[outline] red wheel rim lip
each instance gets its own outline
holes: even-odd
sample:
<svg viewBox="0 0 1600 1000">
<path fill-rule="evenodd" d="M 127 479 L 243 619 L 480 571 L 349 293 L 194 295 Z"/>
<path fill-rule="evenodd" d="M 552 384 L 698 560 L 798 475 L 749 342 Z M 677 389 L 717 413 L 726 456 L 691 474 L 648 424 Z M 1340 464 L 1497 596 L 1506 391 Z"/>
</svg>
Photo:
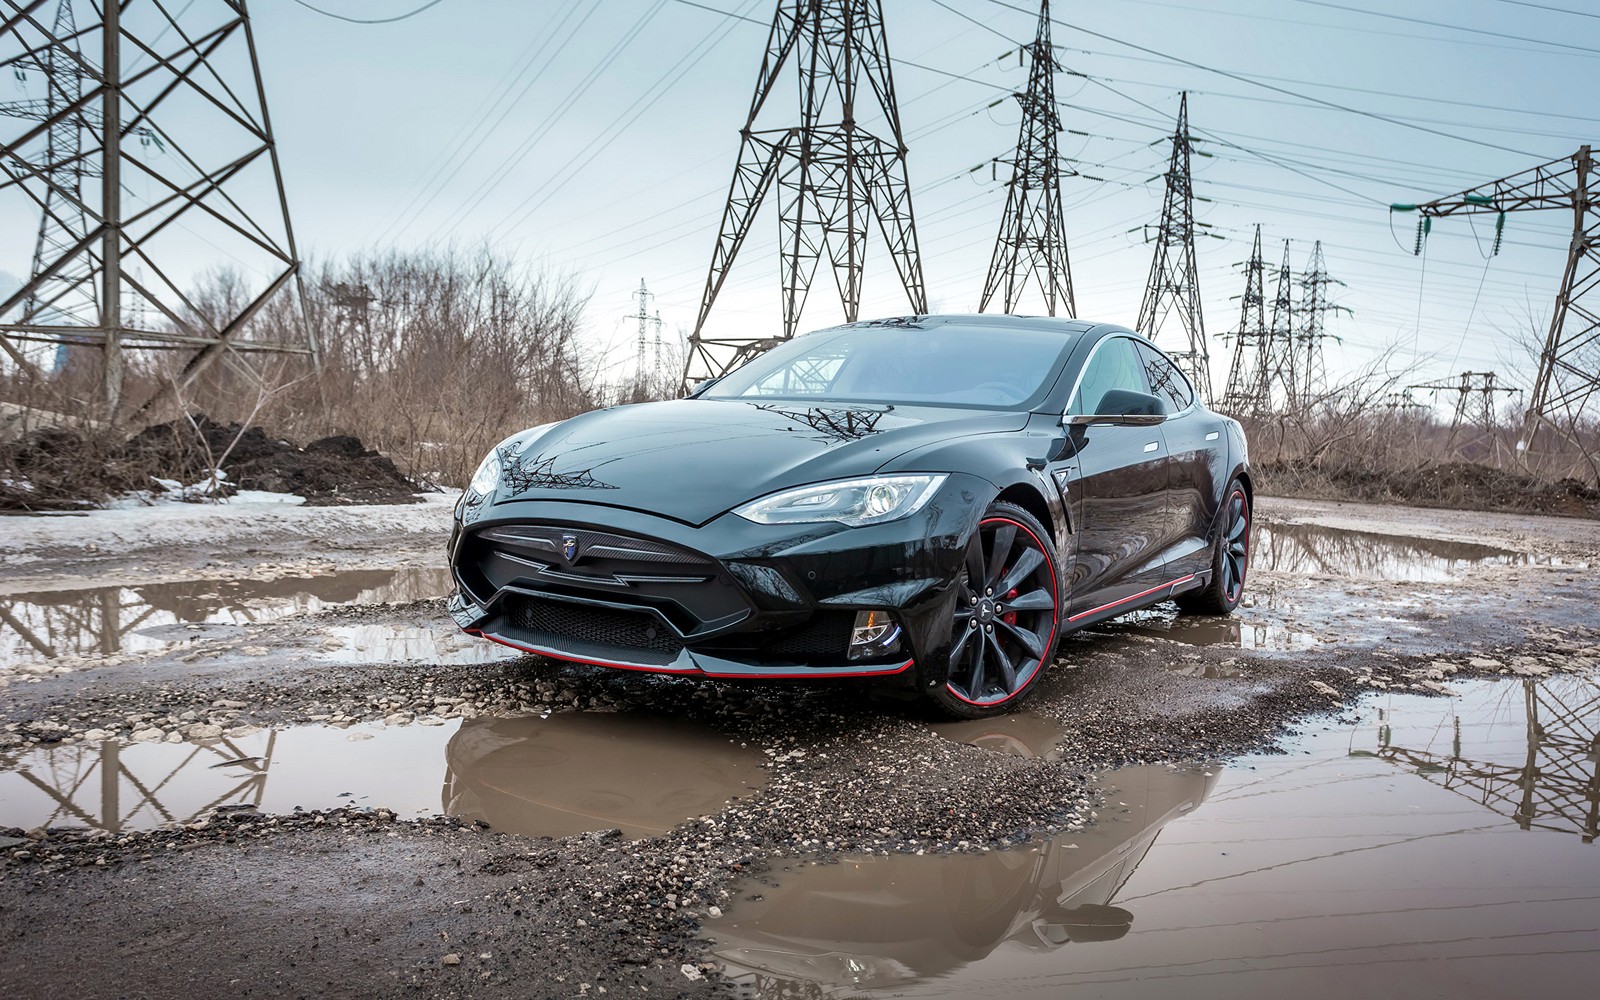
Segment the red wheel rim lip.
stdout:
<svg viewBox="0 0 1600 1000">
<path fill-rule="evenodd" d="M 1026 533 L 1043 555 L 1050 570 L 1050 587 L 1055 606 L 1053 610 L 1051 632 L 1043 647 L 1047 654 L 1051 651 L 1056 634 L 1059 628 L 1060 612 L 1060 603 L 1055 560 L 1050 550 L 1028 526 L 1012 518 L 1003 516 L 984 517 L 979 523 L 979 529 L 992 524 L 1011 524 Z M 947 678 L 946 690 L 960 701 L 975 707 L 988 708 L 1003 704 L 1015 698 L 1031 687 L 1032 681 L 1047 665 L 1042 656 L 1028 683 L 1020 685 L 1018 689 L 999 698 L 988 700 L 974 700 L 960 693 Z"/>
</svg>

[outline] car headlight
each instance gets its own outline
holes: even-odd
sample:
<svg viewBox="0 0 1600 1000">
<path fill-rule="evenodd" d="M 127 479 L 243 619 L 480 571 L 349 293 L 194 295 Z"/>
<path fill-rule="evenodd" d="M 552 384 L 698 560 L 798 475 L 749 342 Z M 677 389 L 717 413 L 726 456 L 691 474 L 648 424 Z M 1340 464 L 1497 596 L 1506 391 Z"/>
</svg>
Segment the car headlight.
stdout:
<svg viewBox="0 0 1600 1000">
<path fill-rule="evenodd" d="M 480 496 L 487 495 L 495 489 L 499 481 L 503 463 L 501 449 L 498 445 L 480 463 L 469 482 L 467 491 L 469 495 Z"/>
<path fill-rule="evenodd" d="M 548 428 L 555 426 L 555 421 L 529 428 L 509 437 L 497 444 L 482 461 L 469 481 L 465 496 L 480 497 L 487 496 L 498 487 L 506 461 L 519 455 Z"/>
<path fill-rule="evenodd" d="M 764 524 L 790 524 L 834 521 L 849 526 L 861 526 L 886 522 L 910 516 L 925 506 L 948 476 L 942 473 L 881 476 L 814 484 L 781 492 L 757 499 L 734 509 L 734 513 L 749 520 Z"/>
</svg>

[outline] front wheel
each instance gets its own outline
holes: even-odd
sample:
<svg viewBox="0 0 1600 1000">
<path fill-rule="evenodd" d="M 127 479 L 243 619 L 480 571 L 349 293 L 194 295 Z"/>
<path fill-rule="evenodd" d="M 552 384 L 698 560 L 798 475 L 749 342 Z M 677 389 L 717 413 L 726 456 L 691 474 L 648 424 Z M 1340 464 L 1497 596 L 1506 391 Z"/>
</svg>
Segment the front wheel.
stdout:
<svg viewBox="0 0 1600 1000">
<path fill-rule="evenodd" d="M 1242 597 L 1249 562 L 1250 500 L 1241 483 L 1236 478 L 1230 484 L 1222 515 L 1222 521 L 1213 555 L 1211 579 L 1204 588 L 1177 596 L 1175 600 L 1181 612 L 1198 614 L 1225 615 L 1231 613 L 1238 605 Z"/>
<path fill-rule="evenodd" d="M 937 711 L 955 718 L 981 718 L 1008 712 L 1032 687 L 1054 656 L 1060 616 L 1059 577 L 1049 535 L 1034 517 L 1020 507 L 1004 502 L 993 504 L 982 519 L 967 549 L 965 573 L 957 588 L 946 681 L 927 692 Z"/>
</svg>

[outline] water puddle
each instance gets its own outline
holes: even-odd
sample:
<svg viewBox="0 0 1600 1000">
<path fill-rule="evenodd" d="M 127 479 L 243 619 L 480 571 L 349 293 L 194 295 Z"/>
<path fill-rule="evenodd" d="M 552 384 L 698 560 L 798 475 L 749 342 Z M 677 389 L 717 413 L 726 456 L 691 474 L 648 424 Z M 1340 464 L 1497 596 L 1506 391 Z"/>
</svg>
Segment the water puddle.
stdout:
<svg viewBox="0 0 1600 1000">
<path fill-rule="evenodd" d="M 1056 996 L 1295 996 L 1307 1000 L 1344 1000 L 1359 995 L 1495 997 L 1527 993 L 1589 995 L 1600 972 L 1600 846 L 1595 845 L 1600 787 L 1600 679 L 1562 677 L 1464 683 L 1456 699 L 1387 696 L 1363 702 L 1359 719 L 1310 733 L 1289 754 L 1243 758 L 1225 769 L 1135 768 L 1110 773 L 1097 827 L 1010 850 L 937 856 L 846 856 L 834 863 L 802 863 L 741 887 L 724 918 L 706 927 L 739 995 L 748 998 Z"/>
<path fill-rule="evenodd" d="M 444 596 L 452 585 L 447 569 L 413 569 L 345 571 L 312 577 L 286 577 L 270 580 L 233 579 L 57 591 L 0 597 L 0 666 L 157 651 L 199 634 L 188 626 L 258 624 L 339 605 L 397 603 Z"/>
<path fill-rule="evenodd" d="M 1241 607 L 1234 615 L 1223 617 L 1179 614 L 1173 605 L 1162 605 L 1134 612 L 1094 627 L 1095 631 L 1111 635 L 1134 635 L 1156 638 L 1193 646 L 1216 646 L 1248 650 L 1288 651 L 1314 648 L 1323 640 L 1311 630 L 1282 622 L 1259 620 L 1251 607 Z M 1180 669 L 1184 664 L 1174 663 L 1172 669 Z"/>
<path fill-rule="evenodd" d="M 1253 534 L 1252 567 L 1290 574 L 1346 577 L 1355 579 L 1417 582 L 1444 582 L 1458 578 L 1476 567 L 1531 564 L 1537 560 L 1524 553 L 1473 543 L 1330 528 L 1315 525 L 1258 523 Z"/>
<path fill-rule="evenodd" d="M 372 664 L 418 661 L 436 665 L 467 665 L 491 663 L 527 655 L 519 651 L 463 632 L 452 624 L 433 626 L 396 626 L 380 624 L 328 627 L 323 650 L 316 655 L 318 659 L 332 662 Z"/>
<path fill-rule="evenodd" d="M 1018 757 L 1052 760 L 1060 759 L 1057 746 L 1063 735 L 1062 726 L 1053 720 L 1027 712 L 1016 712 L 991 719 L 936 723 L 933 728 L 934 733 L 943 738 Z"/>
<path fill-rule="evenodd" d="M 114 833 L 197 820 L 219 806 L 246 805 L 271 813 L 348 805 L 390 808 L 402 817 L 444 814 L 485 821 L 494 829 L 534 836 L 561 836 L 616 827 L 632 838 L 659 834 L 689 817 L 717 812 L 729 798 L 744 796 L 766 782 L 759 755 L 708 729 L 684 721 L 629 714 L 575 713 L 539 718 L 481 718 L 437 725 L 335 727 L 301 726 L 202 743 L 105 743 L 50 747 L 0 759 L 0 827 L 85 826 Z"/>
</svg>

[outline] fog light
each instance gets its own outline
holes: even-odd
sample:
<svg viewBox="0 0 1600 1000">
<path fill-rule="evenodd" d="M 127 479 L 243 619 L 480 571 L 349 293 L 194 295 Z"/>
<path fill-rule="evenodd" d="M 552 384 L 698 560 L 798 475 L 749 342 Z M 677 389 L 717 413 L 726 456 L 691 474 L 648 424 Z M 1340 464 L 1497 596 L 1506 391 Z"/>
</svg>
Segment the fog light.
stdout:
<svg viewBox="0 0 1600 1000">
<path fill-rule="evenodd" d="M 898 653 L 901 645 L 901 627 L 888 612 L 877 610 L 857 612 L 849 646 L 849 660 L 873 659 Z"/>
</svg>

